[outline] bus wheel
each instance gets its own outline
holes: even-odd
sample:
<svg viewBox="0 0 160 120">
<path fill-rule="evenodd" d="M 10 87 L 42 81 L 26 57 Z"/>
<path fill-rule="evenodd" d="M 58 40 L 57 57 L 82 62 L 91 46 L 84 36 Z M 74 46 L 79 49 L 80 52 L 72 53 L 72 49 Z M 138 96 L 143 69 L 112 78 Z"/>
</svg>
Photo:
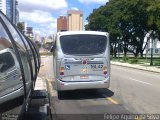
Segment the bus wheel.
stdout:
<svg viewBox="0 0 160 120">
<path fill-rule="evenodd" d="M 60 99 L 64 98 L 63 97 L 63 91 L 57 91 L 58 97 Z"/>
</svg>

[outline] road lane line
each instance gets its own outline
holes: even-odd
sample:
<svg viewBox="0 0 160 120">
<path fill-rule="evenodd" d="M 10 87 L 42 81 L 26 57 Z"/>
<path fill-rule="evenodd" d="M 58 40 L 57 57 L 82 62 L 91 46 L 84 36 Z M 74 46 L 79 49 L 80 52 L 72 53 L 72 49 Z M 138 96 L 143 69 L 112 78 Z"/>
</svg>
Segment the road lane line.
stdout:
<svg viewBox="0 0 160 120">
<path fill-rule="evenodd" d="M 114 104 L 118 104 L 119 103 L 110 97 L 107 97 L 106 100 L 108 100 Z"/>
<path fill-rule="evenodd" d="M 130 80 L 138 82 L 143 84 L 152 85 L 151 83 L 141 81 L 133 78 L 129 78 Z"/>
<path fill-rule="evenodd" d="M 45 58 L 43 62 L 43 63 L 45 67 L 46 61 L 46 60 Z"/>
<path fill-rule="evenodd" d="M 139 117 L 137 118 L 134 119 L 136 120 L 141 120 Z"/>
<path fill-rule="evenodd" d="M 41 58 L 45 58 L 47 56 L 41 56 Z"/>
</svg>

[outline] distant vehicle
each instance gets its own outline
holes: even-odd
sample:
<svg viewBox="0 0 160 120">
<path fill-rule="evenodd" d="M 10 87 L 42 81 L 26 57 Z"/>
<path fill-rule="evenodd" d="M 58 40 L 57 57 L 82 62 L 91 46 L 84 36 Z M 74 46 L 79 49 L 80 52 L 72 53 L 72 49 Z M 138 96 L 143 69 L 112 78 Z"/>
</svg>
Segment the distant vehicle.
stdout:
<svg viewBox="0 0 160 120">
<path fill-rule="evenodd" d="M 58 32 L 55 38 L 55 43 L 53 47 L 52 46 L 52 50 L 54 53 L 54 67 L 56 86 L 57 91 L 60 93 L 60 91 L 73 90 L 82 89 L 109 88 L 110 84 L 110 57 L 109 38 L 109 34 L 105 32 L 85 31 L 70 31 L 66 32 Z"/>
</svg>

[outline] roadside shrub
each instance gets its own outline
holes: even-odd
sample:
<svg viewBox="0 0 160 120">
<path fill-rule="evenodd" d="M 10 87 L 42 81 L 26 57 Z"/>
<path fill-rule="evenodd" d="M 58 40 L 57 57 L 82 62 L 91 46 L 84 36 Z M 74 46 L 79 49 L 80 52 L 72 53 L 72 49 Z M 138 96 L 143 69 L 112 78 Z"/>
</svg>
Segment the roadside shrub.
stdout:
<svg viewBox="0 0 160 120">
<path fill-rule="evenodd" d="M 153 64 L 156 66 L 160 66 L 160 61 L 157 61 Z"/>
<path fill-rule="evenodd" d="M 132 59 L 128 61 L 130 62 L 128 63 L 132 64 L 136 64 L 140 61 L 137 59 Z"/>
<path fill-rule="evenodd" d="M 112 58 L 114 57 L 110 56 L 110 60 L 114 59 Z"/>
<path fill-rule="evenodd" d="M 124 56 L 123 58 L 122 56 L 122 60 L 125 62 L 127 62 L 129 58 L 128 56 Z"/>
</svg>

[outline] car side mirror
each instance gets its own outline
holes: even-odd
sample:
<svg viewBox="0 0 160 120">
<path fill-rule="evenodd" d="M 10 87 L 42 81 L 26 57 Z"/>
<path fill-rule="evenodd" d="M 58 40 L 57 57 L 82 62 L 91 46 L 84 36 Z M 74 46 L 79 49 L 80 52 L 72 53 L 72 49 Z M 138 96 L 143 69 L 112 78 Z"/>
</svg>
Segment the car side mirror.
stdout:
<svg viewBox="0 0 160 120">
<path fill-rule="evenodd" d="M 56 46 L 57 45 L 53 44 L 50 49 L 50 52 L 53 52 L 56 48 Z"/>
</svg>

